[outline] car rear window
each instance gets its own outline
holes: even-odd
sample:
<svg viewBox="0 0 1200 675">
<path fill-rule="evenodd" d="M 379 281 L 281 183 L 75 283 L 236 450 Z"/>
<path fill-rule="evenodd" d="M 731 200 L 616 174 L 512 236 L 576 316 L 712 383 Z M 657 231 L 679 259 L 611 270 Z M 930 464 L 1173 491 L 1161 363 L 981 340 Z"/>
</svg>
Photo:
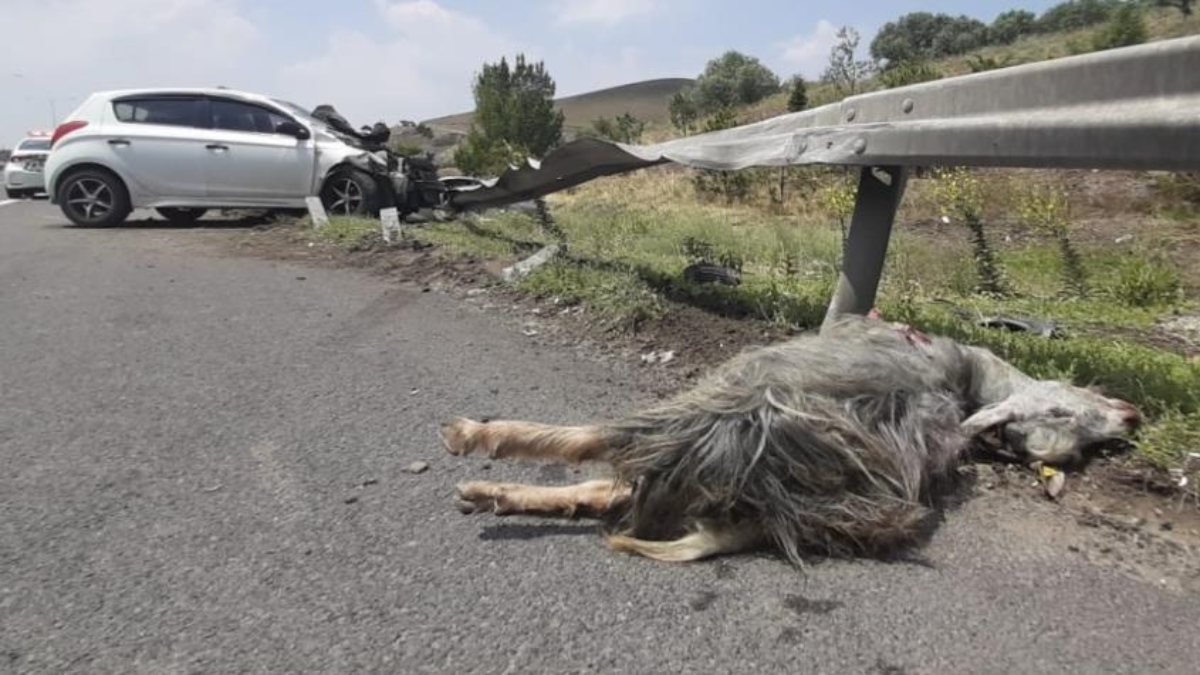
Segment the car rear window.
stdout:
<svg viewBox="0 0 1200 675">
<path fill-rule="evenodd" d="M 23 141 L 17 146 L 16 150 L 27 151 L 48 151 L 51 147 L 49 139 L 29 139 Z"/>
<path fill-rule="evenodd" d="M 142 98 L 121 100 L 114 102 L 114 114 L 120 122 L 177 126 L 197 126 L 198 101 L 194 99 L 174 98 Z"/>
</svg>

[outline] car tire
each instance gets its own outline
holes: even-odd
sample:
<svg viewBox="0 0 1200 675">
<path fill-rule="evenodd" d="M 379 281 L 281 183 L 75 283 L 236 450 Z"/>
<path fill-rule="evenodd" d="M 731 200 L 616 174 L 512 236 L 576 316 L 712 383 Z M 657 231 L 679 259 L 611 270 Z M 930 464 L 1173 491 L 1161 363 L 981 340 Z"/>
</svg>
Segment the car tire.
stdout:
<svg viewBox="0 0 1200 675">
<path fill-rule="evenodd" d="M 371 216 L 377 213 L 379 208 L 379 188 L 373 176 L 359 170 L 349 169 L 336 172 L 327 178 L 320 192 L 321 201 L 328 215 L 333 216 Z"/>
<path fill-rule="evenodd" d="M 64 215 L 74 224 L 81 227 L 111 227 L 121 224 L 131 211 L 129 197 L 125 187 L 121 180 L 111 172 L 100 169 L 84 169 L 70 174 L 62 179 L 57 191 L 57 200 Z"/>
<path fill-rule="evenodd" d="M 187 226 L 192 225 L 206 213 L 208 209 L 198 208 L 163 207 L 155 209 L 157 213 L 168 221 L 173 225 L 182 226 Z"/>
</svg>

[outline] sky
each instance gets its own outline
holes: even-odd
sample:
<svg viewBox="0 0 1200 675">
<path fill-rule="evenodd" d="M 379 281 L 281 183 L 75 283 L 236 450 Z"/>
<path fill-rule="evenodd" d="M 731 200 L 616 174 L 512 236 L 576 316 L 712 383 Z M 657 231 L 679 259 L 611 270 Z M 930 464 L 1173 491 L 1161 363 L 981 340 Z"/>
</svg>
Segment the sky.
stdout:
<svg viewBox="0 0 1200 675">
<path fill-rule="evenodd" d="M 820 76 L 840 26 L 852 26 L 862 35 L 861 53 L 881 25 L 913 10 L 965 14 L 990 22 L 1001 11 L 1020 7 L 1039 13 L 1057 0 L 807 0 L 341 0 L 0 0 L 0 147 L 10 147 L 29 130 L 51 130 L 92 92 L 110 89 L 167 86 L 227 86 L 286 98 L 308 108 L 330 102 L 355 125 L 425 119 L 472 109 L 471 82 L 483 63 L 519 53 L 544 61 L 562 96 L 653 78 L 697 76 L 709 60 L 732 48 L 756 57 L 783 78 L 799 73 L 809 78 Z"/>
</svg>

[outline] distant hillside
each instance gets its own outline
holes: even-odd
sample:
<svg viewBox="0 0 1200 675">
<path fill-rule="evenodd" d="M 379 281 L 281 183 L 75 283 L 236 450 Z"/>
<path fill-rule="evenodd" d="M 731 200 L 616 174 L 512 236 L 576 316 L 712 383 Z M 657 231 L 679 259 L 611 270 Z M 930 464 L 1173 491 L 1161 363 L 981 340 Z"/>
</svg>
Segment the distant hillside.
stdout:
<svg viewBox="0 0 1200 675">
<path fill-rule="evenodd" d="M 555 105 L 564 112 L 566 128 L 579 128 L 588 126 L 599 117 L 612 118 L 627 112 L 644 121 L 651 122 L 669 122 L 668 101 L 676 92 L 695 81 L 687 78 L 669 78 L 644 81 L 557 99 Z M 465 132 L 469 130 L 473 113 L 469 112 L 425 120 L 425 124 L 439 130 Z"/>
<path fill-rule="evenodd" d="M 960 55 L 936 60 L 927 64 L 944 77 L 952 77 L 972 73 L 972 60 L 983 60 L 1007 67 L 1064 57 L 1072 54 L 1072 48 L 1078 46 L 1085 52 L 1093 36 L 1105 28 L 1102 23 L 1093 26 L 1067 31 L 1024 36 L 1010 44 L 988 46 Z M 1175 8 L 1147 8 L 1143 16 L 1147 30 L 1147 42 L 1200 34 L 1200 11 L 1185 17 Z M 740 123 L 749 123 L 785 114 L 789 92 L 784 91 L 743 110 L 739 116 Z M 821 82 L 810 82 L 808 92 L 810 107 L 836 102 L 840 98 L 831 85 Z M 872 91 L 884 86 L 873 77 L 862 83 L 862 91 Z"/>
</svg>

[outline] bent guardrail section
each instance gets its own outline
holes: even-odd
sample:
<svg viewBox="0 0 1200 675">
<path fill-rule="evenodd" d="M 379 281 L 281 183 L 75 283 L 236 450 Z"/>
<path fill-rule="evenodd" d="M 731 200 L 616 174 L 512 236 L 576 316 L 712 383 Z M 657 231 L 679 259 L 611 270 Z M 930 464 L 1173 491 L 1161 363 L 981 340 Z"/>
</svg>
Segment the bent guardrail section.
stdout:
<svg viewBox="0 0 1200 675">
<path fill-rule="evenodd" d="M 909 167 L 944 166 L 1187 170 L 1200 168 L 1200 37 L 1187 37 L 980 73 L 854 96 L 840 102 L 739 127 L 652 145 L 627 145 L 586 138 L 566 144 L 544 158 L 510 170 L 481 189 L 455 195 L 452 205 L 463 210 L 493 207 L 544 196 L 597 178 L 670 162 L 697 168 L 731 170 L 758 167 L 816 164 L 863 167 L 841 281 L 830 308 L 830 317 L 844 312 L 865 313 L 873 303 L 890 231 Z"/>
</svg>

